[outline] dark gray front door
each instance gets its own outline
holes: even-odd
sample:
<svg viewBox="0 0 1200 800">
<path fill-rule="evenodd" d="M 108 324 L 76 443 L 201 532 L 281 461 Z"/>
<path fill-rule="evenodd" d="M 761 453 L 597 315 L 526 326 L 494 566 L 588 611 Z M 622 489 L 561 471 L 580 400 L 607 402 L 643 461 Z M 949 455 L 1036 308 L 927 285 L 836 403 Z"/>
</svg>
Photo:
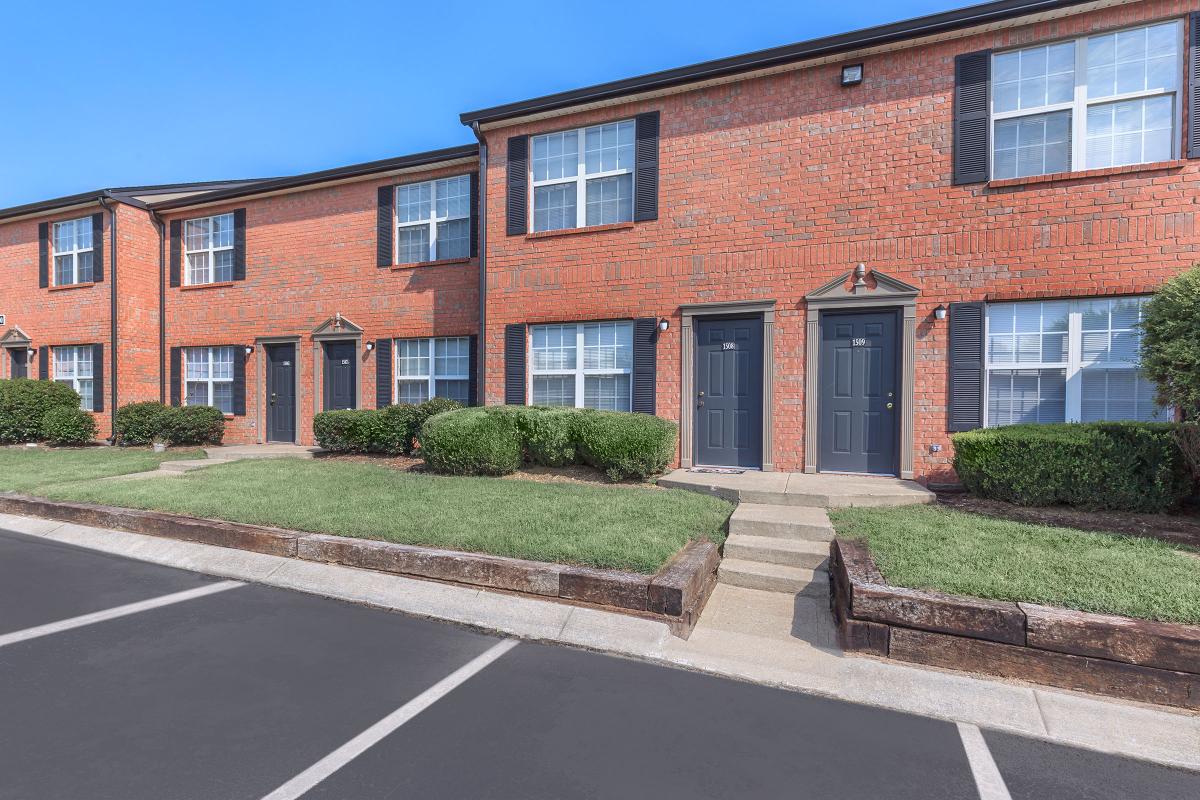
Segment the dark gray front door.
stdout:
<svg viewBox="0 0 1200 800">
<path fill-rule="evenodd" d="M 357 405 L 357 373 L 355 361 L 356 346 L 354 341 L 324 342 L 324 410 L 354 409 Z"/>
<path fill-rule="evenodd" d="M 822 313 L 820 326 L 821 332 L 819 376 L 819 467 L 821 471 L 865 473 L 895 475 L 897 424 L 900 415 L 897 379 L 897 345 L 898 313 L 894 311 L 844 314 Z"/>
<path fill-rule="evenodd" d="M 296 428 L 295 367 L 296 349 L 295 343 L 265 345 L 267 368 L 266 375 L 267 411 L 267 441 L 294 443 L 296 439 Z"/>
<path fill-rule="evenodd" d="M 28 377 L 28 352 L 26 348 L 15 348 L 9 350 L 11 360 L 10 363 L 10 377 L 15 379 Z"/>
<path fill-rule="evenodd" d="M 760 467 L 762 460 L 763 380 L 763 322 L 761 316 L 752 317 L 699 319 L 695 324 L 697 341 L 695 417 L 696 424 L 695 463 L 702 465 Z"/>
</svg>

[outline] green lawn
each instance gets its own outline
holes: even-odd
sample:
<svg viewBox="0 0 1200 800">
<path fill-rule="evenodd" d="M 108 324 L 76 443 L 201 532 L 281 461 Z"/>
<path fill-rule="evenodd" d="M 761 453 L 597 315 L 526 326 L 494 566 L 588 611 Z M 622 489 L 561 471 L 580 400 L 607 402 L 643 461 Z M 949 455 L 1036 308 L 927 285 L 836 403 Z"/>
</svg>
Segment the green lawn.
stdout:
<svg viewBox="0 0 1200 800">
<path fill-rule="evenodd" d="M 157 469 L 162 461 L 203 457 L 203 452 L 196 450 L 172 451 L 157 454 L 148 449 L 124 449 L 108 447 L 96 447 L 73 449 L 54 449 L 14 447 L 0 447 L 0 491 L 28 492 L 57 483 L 94 479 Z"/>
<path fill-rule="evenodd" d="M 1200 624 L 1200 554 L 1156 540 L 1037 525 L 979 516 L 936 506 L 917 506 L 893 509 L 845 509 L 830 514 L 840 538 L 866 538 L 884 578 L 894 585 L 1000 600 L 1020 601 L 1157 620 Z"/>
<path fill-rule="evenodd" d="M 717 499 L 680 490 L 559 484 L 488 478 L 451 478 L 404 473 L 371 464 L 280 459 L 243 461 L 199 470 L 179 478 L 125 482 L 85 483 L 58 486 L 44 492 L 50 497 L 180 513 L 247 523 L 538 560 L 653 573 L 689 540 L 705 537 L 720 545 L 733 505 Z"/>
</svg>

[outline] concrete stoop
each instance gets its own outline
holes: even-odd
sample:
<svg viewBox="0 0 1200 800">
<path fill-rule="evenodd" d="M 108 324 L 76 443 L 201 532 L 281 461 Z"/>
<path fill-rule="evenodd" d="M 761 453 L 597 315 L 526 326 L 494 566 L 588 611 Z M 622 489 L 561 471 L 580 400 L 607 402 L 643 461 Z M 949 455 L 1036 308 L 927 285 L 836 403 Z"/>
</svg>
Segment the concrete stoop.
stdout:
<svg viewBox="0 0 1200 800">
<path fill-rule="evenodd" d="M 718 579 L 721 583 L 746 588 L 816 597 L 827 595 L 829 582 L 827 571 L 829 544 L 834 535 L 833 527 L 824 508 L 784 505 L 741 503 L 729 520 L 729 535 L 724 548 L 724 558 L 719 568 Z"/>
<path fill-rule="evenodd" d="M 813 597 L 823 597 L 829 594 L 829 577 L 825 568 L 813 569 L 731 558 L 727 556 L 721 562 L 718 572 L 718 582 L 738 587 Z"/>
</svg>

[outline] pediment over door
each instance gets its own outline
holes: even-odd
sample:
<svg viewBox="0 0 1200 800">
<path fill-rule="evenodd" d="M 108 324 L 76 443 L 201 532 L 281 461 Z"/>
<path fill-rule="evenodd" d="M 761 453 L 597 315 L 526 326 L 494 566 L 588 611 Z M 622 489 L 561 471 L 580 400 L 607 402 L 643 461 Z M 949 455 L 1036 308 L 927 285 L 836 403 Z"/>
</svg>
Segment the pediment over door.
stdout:
<svg viewBox="0 0 1200 800">
<path fill-rule="evenodd" d="M 28 347 L 31 343 L 31 339 L 18 327 L 11 328 L 0 337 L 0 347 L 6 348 L 21 347 Z"/>
<path fill-rule="evenodd" d="M 315 338 L 322 338 L 327 339 L 340 337 L 353 338 L 362 335 L 363 329 L 350 320 L 339 313 L 330 318 L 313 330 L 311 335 Z"/>
<path fill-rule="evenodd" d="M 921 293 L 918 288 L 877 270 L 863 270 L 848 271 L 805 296 L 806 301 L 813 302 L 871 301 L 893 300 L 898 303 L 913 300 Z"/>
</svg>

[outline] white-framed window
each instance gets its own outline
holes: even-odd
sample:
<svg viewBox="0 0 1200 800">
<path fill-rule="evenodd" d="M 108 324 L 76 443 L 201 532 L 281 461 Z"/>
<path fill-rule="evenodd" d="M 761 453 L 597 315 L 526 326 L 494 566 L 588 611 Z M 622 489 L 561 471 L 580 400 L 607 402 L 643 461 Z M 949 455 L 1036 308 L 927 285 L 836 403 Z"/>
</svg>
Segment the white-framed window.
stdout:
<svg viewBox="0 0 1200 800">
<path fill-rule="evenodd" d="M 635 123 L 631 119 L 584 128 L 547 134 L 532 137 L 533 227 L 534 232 L 591 226 L 632 221 L 635 159 Z"/>
<path fill-rule="evenodd" d="M 633 330 L 633 322 L 598 322 L 594 323 L 533 326 L 531 354 L 531 395 L 533 405 L 562 406 L 621 411 L 631 411 Z"/>
<path fill-rule="evenodd" d="M 395 195 L 396 235 L 396 260 L 398 264 L 416 263 L 448 259 L 466 258 L 470 256 L 471 226 L 470 175 L 454 177 L 398 186 Z"/>
<path fill-rule="evenodd" d="M 1180 108 L 1179 89 L 1182 76 L 1182 26 L 1177 20 L 996 54 L 992 55 L 992 179 L 1001 179 L 1163 161 L 1178 157 Z"/>
<path fill-rule="evenodd" d="M 190 286 L 233 281 L 234 251 L 234 213 L 226 213 L 208 217 L 185 220 L 184 225 L 184 244 L 186 264 L 186 284 Z"/>
<path fill-rule="evenodd" d="M 465 405 L 469 403 L 470 355 L 470 337 L 438 337 L 440 338 L 395 339 L 394 353 L 396 382 L 395 403 L 418 404 L 435 396 L 457 400 Z"/>
<path fill-rule="evenodd" d="M 1171 415 L 1155 403 L 1155 386 L 1139 372 L 1140 323 L 1147 296 L 1074 300 L 1031 301 L 988 304 L 986 316 L 986 391 L 985 426 L 996 426 L 1028 422 L 1039 423 L 1112 420 L 1168 421 Z"/>
<path fill-rule="evenodd" d="M 93 346 L 85 345 L 83 346 L 60 346 L 52 348 L 53 362 L 53 380 L 70 386 L 81 396 L 81 408 L 90 411 L 94 409 L 93 400 Z"/>
<path fill-rule="evenodd" d="M 77 219 L 53 223 L 52 230 L 54 276 L 54 285 L 59 286 L 90 282 L 93 277 L 93 228 L 91 216 Z"/>
<path fill-rule="evenodd" d="M 185 405 L 213 406 L 225 414 L 233 414 L 233 387 L 235 348 L 231 346 L 213 347 L 189 347 L 184 350 L 186 376 Z"/>
</svg>

